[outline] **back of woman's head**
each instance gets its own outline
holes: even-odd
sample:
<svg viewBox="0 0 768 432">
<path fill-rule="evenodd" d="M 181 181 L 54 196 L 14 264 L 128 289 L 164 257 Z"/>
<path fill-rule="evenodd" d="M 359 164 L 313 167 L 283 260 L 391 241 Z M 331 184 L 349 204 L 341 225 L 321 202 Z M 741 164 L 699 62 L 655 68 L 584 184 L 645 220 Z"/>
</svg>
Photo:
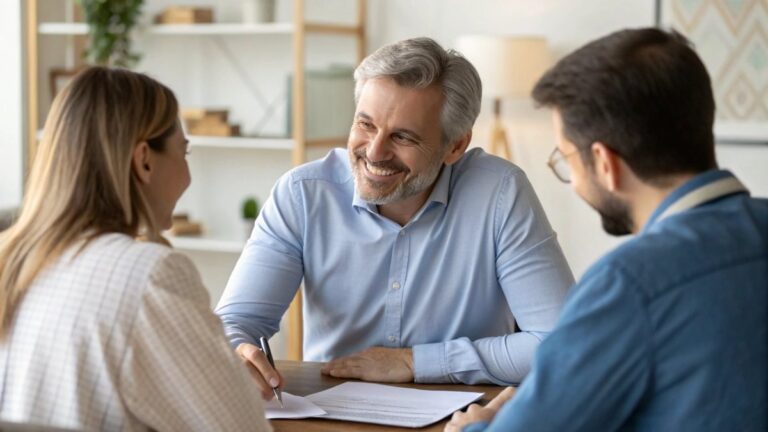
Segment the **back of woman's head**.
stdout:
<svg viewBox="0 0 768 432">
<path fill-rule="evenodd" d="M 82 239 L 91 239 L 106 232 L 119 232 L 134 236 L 141 234 L 152 240 L 160 239 L 158 229 L 132 168 L 132 152 L 139 143 L 146 142 L 153 151 L 163 152 L 166 140 L 177 130 L 178 104 L 171 90 L 145 75 L 125 70 L 93 67 L 83 71 L 56 97 L 50 110 L 30 173 L 27 190 L 17 222 L 0 236 L 0 333 L 4 333 L 17 304 L 38 273 L 66 249 Z"/>
</svg>

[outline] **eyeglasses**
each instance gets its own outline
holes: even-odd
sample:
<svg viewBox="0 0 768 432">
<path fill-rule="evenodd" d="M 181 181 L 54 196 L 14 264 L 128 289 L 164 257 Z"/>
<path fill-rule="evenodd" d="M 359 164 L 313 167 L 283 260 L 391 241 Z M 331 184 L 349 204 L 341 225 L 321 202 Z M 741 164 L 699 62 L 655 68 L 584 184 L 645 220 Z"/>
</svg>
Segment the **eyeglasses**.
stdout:
<svg viewBox="0 0 768 432">
<path fill-rule="evenodd" d="M 567 154 L 564 154 L 556 147 L 549 156 L 547 164 L 559 180 L 565 183 L 571 183 L 571 171 L 566 159 L 571 156 L 577 153 L 578 149 L 575 150 Z"/>
</svg>

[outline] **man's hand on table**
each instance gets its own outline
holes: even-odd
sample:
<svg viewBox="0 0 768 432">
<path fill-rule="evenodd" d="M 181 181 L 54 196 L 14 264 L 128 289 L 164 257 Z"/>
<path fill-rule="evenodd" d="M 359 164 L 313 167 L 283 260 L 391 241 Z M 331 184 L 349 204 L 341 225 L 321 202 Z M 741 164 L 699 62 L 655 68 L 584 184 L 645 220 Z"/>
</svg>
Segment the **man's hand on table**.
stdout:
<svg viewBox="0 0 768 432">
<path fill-rule="evenodd" d="M 241 343 L 236 349 L 237 353 L 242 360 L 260 391 L 264 400 L 271 400 L 274 396 L 272 387 L 283 387 L 284 380 L 281 374 L 274 368 L 270 365 L 268 360 L 264 353 L 255 345 L 246 343 Z"/>
<path fill-rule="evenodd" d="M 490 422 L 505 402 L 509 401 L 515 395 L 516 388 L 512 387 L 508 387 L 498 395 L 490 402 L 486 406 L 482 407 L 477 404 L 470 405 L 466 412 L 458 411 L 454 413 L 451 419 L 446 425 L 444 432 L 460 432 L 463 428 L 469 424 L 483 421 Z"/>
<path fill-rule="evenodd" d="M 401 383 L 414 381 L 413 366 L 413 356 L 411 348 L 394 348 L 372 347 L 354 354 L 335 359 L 325 364 L 321 370 L 323 374 L 335 377 L 360 379 L 366 381 Z"/>
</svg>

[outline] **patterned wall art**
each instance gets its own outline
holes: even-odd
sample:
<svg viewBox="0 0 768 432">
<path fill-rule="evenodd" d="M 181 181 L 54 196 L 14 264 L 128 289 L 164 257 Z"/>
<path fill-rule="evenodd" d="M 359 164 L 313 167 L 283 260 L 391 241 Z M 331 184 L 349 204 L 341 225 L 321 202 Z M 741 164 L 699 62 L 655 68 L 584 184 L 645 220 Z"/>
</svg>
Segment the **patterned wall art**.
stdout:
<svg viewBox="0 0 768 432">
<path fill-rule="evenodd" d="M 657 0 L 657 25 L 666 28 L 673 28 L 689 38 L 706 65 L 712 80 L 717 107 L 717 114 L 715 130 L 718 141 L 724 142 L 735 141 L 741 142 L 748 141 L 768 143 L 768 0 Z"/>
</svg>

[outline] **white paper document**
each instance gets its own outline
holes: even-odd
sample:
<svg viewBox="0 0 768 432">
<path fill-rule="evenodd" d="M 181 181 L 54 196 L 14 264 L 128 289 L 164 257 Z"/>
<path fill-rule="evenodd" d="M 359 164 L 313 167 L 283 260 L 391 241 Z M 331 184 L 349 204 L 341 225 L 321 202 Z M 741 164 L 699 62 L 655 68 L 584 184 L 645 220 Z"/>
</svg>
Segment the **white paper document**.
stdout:
<svg viewBox="0 0 768 432">
<path fill-rule="evenodd" d="M 484 393 L 422 390 L 359 382 L 348 382 L 326 390 L 307 396 L 309 400 L 328 413 L 321 418 L 353 421 L 414 428 L 422 427 L 436 422 L 482 397 Z"/>
<path fill-rule="evenodd" d="M 326 414 L 326 412 L 304 397 L 294 395 L 286 392 L 282 392 L 283 406 L 282 408 L 276 398 L 265 403 L 265 411 L 267 419 L 295 419 L 322 416 Z"/>
</svg>

